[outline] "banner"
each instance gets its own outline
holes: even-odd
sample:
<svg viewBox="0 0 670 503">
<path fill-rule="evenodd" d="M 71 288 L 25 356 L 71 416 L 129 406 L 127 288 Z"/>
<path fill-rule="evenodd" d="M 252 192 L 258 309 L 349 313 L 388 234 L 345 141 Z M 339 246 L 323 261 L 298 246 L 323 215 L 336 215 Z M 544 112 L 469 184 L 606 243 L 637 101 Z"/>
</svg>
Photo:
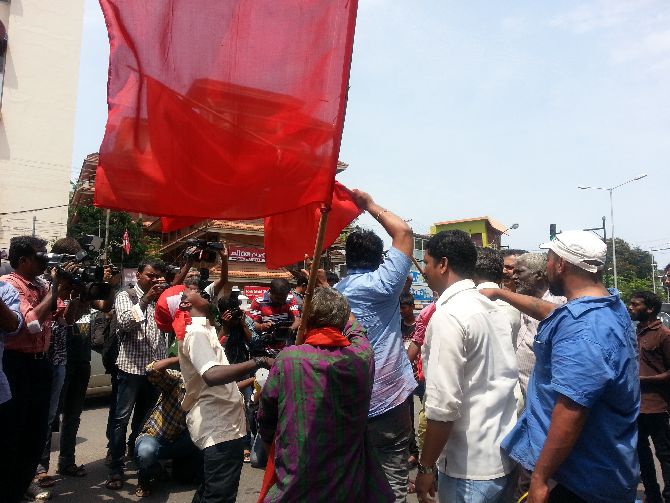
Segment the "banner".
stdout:
<svg viewBox="0 0 670 503">
<path fill-rule="evenodd" d="M 265 263 L 265 252 L 262 248 L 248 247 L 228 246 L 228 260 L 232 262 L 242 262 Z"/>
</svg>

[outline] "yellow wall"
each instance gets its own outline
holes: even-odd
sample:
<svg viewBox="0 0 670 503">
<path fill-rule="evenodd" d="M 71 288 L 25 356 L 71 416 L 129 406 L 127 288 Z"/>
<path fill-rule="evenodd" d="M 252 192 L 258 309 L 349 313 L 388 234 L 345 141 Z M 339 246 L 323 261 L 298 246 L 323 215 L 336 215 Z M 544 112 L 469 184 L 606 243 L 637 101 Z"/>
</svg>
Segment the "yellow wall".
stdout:
<svg viewBox="0 0 670 503">
<path fill-rule="evenodd" d="M 461 230 L 471 234 L 469 235 L 480 233 L 482 234 L 482 244 L 484 247 L 488 246 L 488 240 L 486 220 L 478 220 L 476 221 L 461 222 L 444 225 L 435 225 L 431 226 L 431 234 L 435 234 L 438 232 L 449 230 Z"/>
</svg>

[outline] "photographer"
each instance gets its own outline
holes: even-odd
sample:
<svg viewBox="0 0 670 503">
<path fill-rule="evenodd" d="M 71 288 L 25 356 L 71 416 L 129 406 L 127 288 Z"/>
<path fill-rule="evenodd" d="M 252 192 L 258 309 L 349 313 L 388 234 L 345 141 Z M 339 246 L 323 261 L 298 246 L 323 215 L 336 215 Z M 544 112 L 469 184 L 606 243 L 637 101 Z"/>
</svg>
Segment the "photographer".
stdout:
<svg viewBox="0 0 670 503">
<path fill-rule="evenodd" d="M 167 351 L 165 338 L 157 326 L 154 317 L 156 302 L 158 298 L 168 285 L 161 281 L 167 269 L 162 261 L 139 263 L 136 277 L 137 283 L 134 287 L 122 291 L 117 295 L 115 303 L 116 329 L 119 341 L 119 354 L 116 362 L 118 367 L 116 408 L 114 416 L 111 449 L 110 475 L 105 484 L 108 489 L 117 490 L 123 488 L 124 457 L 126 453 L 126 435 L 131 413 L 135 410 L 132 430 L 128 442 L 128 453 L 133 454 L 136 439 L 143 419 L 156 402 L 158 394 L 146 376 L 146 368 L 152 361 L 164 359 L 167 355 Z"/>
<path fill-rule="evenodd" d="M 291 342 L 291 334 L 295 333 L 300 324 L 300 316 L 298 304 L 292 295 L 289 299 L 290 287 L 289 282 L 285 279 L 275 279 L 271 282 L 269 291 L 261 298 L 254 299 L 247 314 L 254 323 L 254 330 L 267 340 L 267 347 L 281 350 Z"/>
<path fill-rule="evenodd" d="M 29 236 L 13 237 L 10 242 L 9 259 L 14 272 L 0 278 L 14 287 L 19 294 L 21 314 L 25 323 L 17 335 L 6 340 L 2 366 L 10 384 L 12 398 L 0 406 L 0 427 L 4 433 L 0 438 L 0 494 L 6 503 L 20 502 L 33 477 L 47 436 L 47 424 L 52 378 L 51 364 L 46 357 L 51 338 L 51 323 L 57 310 L 64 305 L 57 299 L 66 287 L 53 270 L 51 274 L 52 282 L 51 287 L 39 277 L 47 269 L 46 240 Z"/>
</svg>

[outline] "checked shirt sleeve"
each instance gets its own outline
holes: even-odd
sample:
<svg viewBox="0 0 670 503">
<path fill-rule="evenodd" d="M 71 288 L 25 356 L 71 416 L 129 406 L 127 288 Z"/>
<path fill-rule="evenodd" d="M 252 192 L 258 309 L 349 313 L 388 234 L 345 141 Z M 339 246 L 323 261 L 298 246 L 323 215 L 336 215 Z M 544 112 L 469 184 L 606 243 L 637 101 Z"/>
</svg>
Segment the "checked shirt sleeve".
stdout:
<svg viewBox="0 0 670 503">
<path fill-rule="evenodd" d="M 133 304 L 127 291 L 122 291 L 117 296 L 115 302 L 115 309 L 118 327 L 124 332 L 130 332 L 140 328 L 140 324 L 144 321 L 144 314 L 139 307 L 139 305 L 133 305 Z"/>
</svg>

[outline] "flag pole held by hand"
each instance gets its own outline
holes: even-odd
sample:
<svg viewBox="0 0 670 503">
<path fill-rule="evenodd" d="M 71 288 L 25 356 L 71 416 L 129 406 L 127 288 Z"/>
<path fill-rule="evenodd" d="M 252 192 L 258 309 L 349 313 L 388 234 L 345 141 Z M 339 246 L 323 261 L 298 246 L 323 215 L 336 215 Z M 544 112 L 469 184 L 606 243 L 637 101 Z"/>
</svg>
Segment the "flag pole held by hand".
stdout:
<svg viewBox="0 0 670 503">
<path fill-rule="evenodd" d="M 320 261 L 323 250 L 323 245 L 330 207 L 323 205 L 321 208 L 321 213 L 319 225 L 312 262 L 310 268 L 307 289 L 304 298 L 302 317 L 296 340 L 296 344 L 302 344 L 304 341 L 306 328 L 305 324 L 306 318 L 305 314 L 308 312 L 313 294 L 315 288 Z"/>
</svg>

